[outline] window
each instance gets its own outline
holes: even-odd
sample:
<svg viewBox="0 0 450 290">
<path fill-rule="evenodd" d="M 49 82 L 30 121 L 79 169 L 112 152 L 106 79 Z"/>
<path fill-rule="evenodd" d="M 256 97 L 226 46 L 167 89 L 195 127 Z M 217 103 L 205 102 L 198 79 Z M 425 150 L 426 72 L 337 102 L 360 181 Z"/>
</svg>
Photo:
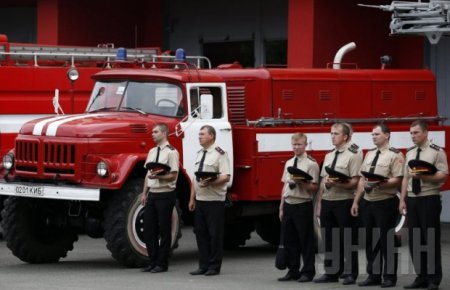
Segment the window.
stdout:
<svg viewBox="0 0 450 290">
<path fill-rule="evenodd" d="M 181 89 L 177 86 L 169 83 L 153 82 L 97 82 L 94 88 L 88 107 L 87 111 L 109 110 L 130 111 L 137 111 L 143 113 L 167 116 L 172 117 L 180 117 L 184 115 Z"/>
<path fill-rule="evenodd" d="M 198 117 L 198 113 L 202 114 L 202 110 L 208 110 L 208 106 L 212 111 L 212 119 L 219 119 L 223 117 L 222 92 L 221 87 L 207 87 L 203 86 L 201 87 L 197 87 L 191 88 L 190 93 L 191 115 L 194 117 Z M 206 99 L 211 98 L 212 100 L 212 104 L 208 105 Z M 203 111 L 203 116 L 205 116 L 207 112 Z M 211 97 L 205 97 L 210 95 Z"/>
</svg>

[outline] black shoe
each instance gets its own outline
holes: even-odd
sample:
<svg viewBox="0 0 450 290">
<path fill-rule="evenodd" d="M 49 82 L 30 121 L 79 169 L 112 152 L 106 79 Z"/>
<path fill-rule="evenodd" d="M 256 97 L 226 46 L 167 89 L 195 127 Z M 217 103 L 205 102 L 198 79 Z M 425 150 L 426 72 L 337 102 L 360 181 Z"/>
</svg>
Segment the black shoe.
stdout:
<svg viewBox="0 0 450 290">
<path fill-rule="evenodd" d="M 386 288 L 395 287 L 396 285 L 396 283 L 391 280 L 384 280 L 381 284 L 381 288 Z"/>
<path fill-rule="evenodd" d="M 354 279 L 353 276 L 349 275 L 345 277 L 342 283 L 344 285 L 352 285 L 356 283 L 355 277 Z"/>
<path fill-rule="evenodd" d="M 432 283 L 430 283 L 427 288 L 429 290 L 437 290 L 439 289 L 439 285 Z"/>
<path fill-rule="evenodd" d="M 212 276 L 219 275 L 220 273 L 220 271 L 212 269 L 208 270 L 207 270 L 204 275 L 207 276 Z"/>
<path fill-rule="evenodd" d="M 150 273 L 156 273 L 167 272 L 168 268 L 166 267 L 157 266 L 151 270 Z"/>
<path fill-rule="evenodd" d="M 307 282 L 311 282 L 313 280 L 312 277 L 310 277 L 306 275 L 301 275 L 299 279 L 296 281 L 302 283 Z"/>
<path fill-rule="evenodd" d="M 300 274 L 298 273 L 299 274 L 294 274 L 290 272 L 288 272 L 285 276 L 278 278 L 278 281 L 283 281 L 298 280 L 300 278 Z"/>
<path fill-rule="evenodd" d="M 194 271 L 190 272 L 190 275 L 202 275 L 206 273 L 207 271 L 207 269 L 199 269 L 201 268 L 198 269 Z"/>
<path fill-rule="evenodd" d="M 424 289 L 428 288 L 428 283 L 425 281 L 419 279 L 415 279 L 413 283 L 409 285 L 404 286 L 403 288 L 406 289 L 418 289 L 422 288 Z"/>
<path fill-rule="evenodd" d="M 142 269 L 141 268 L 141 272 L 151 272 L 155 267 L 154 265 L 150 265 L 146 267 Z"/>
<path fill-rule="evenodd" d="M 358 283 L 358 286 L 362 287 L 369 286 L 374 286 L 381 285 L 381 279 L 374 278 L 369 276 L 366 280 Z"/>
<path fill-rule="evenodd" d="M 325 283 L 338 282 L 338 277 L 333 276 L 331 275 L 325 274 L 320 277 L 316 279 L 312 280 L 316 283 Z"/>
</svg>

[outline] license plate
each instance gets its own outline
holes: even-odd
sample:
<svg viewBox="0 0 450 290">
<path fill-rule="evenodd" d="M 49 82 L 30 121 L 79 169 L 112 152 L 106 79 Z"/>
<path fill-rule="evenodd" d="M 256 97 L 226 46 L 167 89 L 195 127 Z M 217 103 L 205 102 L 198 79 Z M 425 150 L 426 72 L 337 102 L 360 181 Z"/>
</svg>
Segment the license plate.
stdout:
<svg viewBox="0 0 450 290">
<path fill-rule="evenodd" d="M 44 196 L 44 187 L 38 186 L 30 186 L 20 185 L 16 185 L 15 189 L 15 193 L 16 195 L 31 196 Z"/>
</svg>

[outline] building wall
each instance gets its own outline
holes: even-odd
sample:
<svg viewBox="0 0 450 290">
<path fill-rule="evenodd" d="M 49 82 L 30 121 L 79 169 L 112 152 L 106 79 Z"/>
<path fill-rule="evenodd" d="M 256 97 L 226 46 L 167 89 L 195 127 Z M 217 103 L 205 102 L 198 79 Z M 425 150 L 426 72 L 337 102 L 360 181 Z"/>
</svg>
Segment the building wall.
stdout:
<svg viewBox="0 0 450 290">
<path fill-rule="evenodd" d="M 389 37 L 389 30 L 390 14 L 376 9 L 372 9 L 356 6 L 363 1 L 356 0 L 336 1 L 328 0 L 322 1 L 300 0 L 289 0 L 289 36 L 288 66 L 293 67 L 325 67 L 327 63 L 332 61 L 337 50 L 342 46 L 350 42 L 355 42 L 357 46 L 356 50 L 352 51 L 344 58 L 342 62 L 355 63 L 362 68 L 380 68 L 380 56 L 389 55 L 393 57 L 392 67 L 400 68 L 421 68 L 423 64 L 423 37 Z M 391 1 L 381 0 L 376 4 L 387 4 Z"/>
<path fill-rule="evenodd" d="M 255 47 L 255 65 L 258 66 L 264 63 L 264 40 L 272 40 L 287 39 L 287 0 L 250 0 L 242 1 L 238 0 L 216 1 L 211 5 L 212 2 L 207 0 L 188 1 L 178 0 L 169 0 L 169 26 L 166 35 L 169 38 L 170 48 L 175 49 L 180 47 L 185 48 L 188 54 L 193 55 L 200 55 L 203 53 L 202 48 L 202 43 L 209 43 L 229 41 L 254 41 Z"/>
<path fill-rule="evenodd" d="M 38 38 L 38 43 L 85 46 L 96 46 L 97 44 L 114 43 L 116 47 L 121 46 L 131 47 L 160 46 L 163 40 L 163 0 L 130 0 L 125 3 L 118 3 L 105 0 L 90 1 L 86 0 L 36 0 L 38 24 L 37 30 Z"/>
</svg>

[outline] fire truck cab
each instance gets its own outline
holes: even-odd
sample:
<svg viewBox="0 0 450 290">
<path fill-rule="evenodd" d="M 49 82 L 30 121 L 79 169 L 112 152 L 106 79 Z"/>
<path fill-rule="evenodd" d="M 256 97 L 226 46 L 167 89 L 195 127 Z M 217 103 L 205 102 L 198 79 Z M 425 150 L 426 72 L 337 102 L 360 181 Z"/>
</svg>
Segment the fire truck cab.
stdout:
<svg viewBox="0 0 450 290">
<path fill-rule="evenodd" d="M 225 245 L 231 247 L 242 246 L 254 230 L 265 240 L 277 244 L 279 236 L 278 209 L 282 185 L 281 178 L 284 162 L 292 155 L 290 136 L 300 130 L 308 135 L 308 151 L 320 164 L 328 150 L 332 149 L 328 128 L 335 121 L 351 122 L 355 128 L 352 141 L 365 150 L 373 147 L 370 136 L 371 129 L 378 122 L 388 122 L 392 131 L 391 145 L 400 149 L 410 148 L 409 124 L 420 117 L 430 122 L 430 138 L 439 146 L 445 147 L 449 139 L 448 128 L 441 125 L 443 118 L 437 114 L 435 79 L 432 73 L 426 70 L 307 69 L 265 68 L 244 69 L 237 64 L 202 69 L 180 55 L 175 60 L 143 61 L 119 60 L 111 63 L 111 68 L 93 75 L 95 82 L 85 114 L 65 115 L 36 119 L 23 125 L 15 142 L 15 148 L 3 157 L 3 167 L 0 172 L 0 194 L 8 196 L 3 213 L 3 225 L 8 246 L 19 259 L 32 263 L 56 262 L 72 249 L 80 228 L 93 237 L 104 237 L 113 257 L 128 267 L 143 266 L 147 261 L 145 245 L 142 239 L 142 206 L 139 199 L 146 172 L 144 165 L 148 151 L 153 145 L 150 136 L 152 128 L 156 123 L 165 122 L 170 128 L 169 142 L 179 150 L 181 159 L 177 189 L 178 205 L 173 214 L 173 248 L 177 246 L 180 235 L 180 215 L 189 220 L 187 206 L 196 153 L 201 149 L 198 140 L 199 128 L 206 124 L 214 126 L 217 132 L 217 142 L 229 155 L 233 170 L 228 193 L 230 204 L 226 212 Z"/>
</svg>

